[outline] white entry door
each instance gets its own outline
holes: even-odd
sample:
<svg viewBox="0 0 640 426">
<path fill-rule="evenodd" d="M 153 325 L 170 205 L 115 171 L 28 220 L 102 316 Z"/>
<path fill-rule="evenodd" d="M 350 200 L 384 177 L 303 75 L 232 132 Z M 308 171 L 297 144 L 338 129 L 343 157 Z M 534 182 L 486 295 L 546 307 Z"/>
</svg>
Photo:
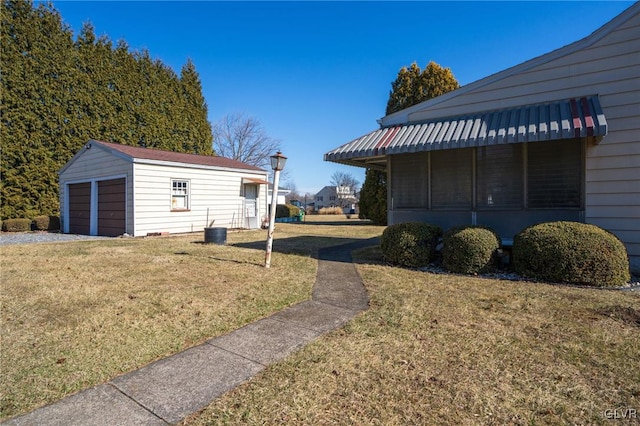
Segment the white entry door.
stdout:
<svg viewBox="0 0 640 426">
<path fill-rule="evenodd" d="M 245 207 L 244 211 L 245 217 L 245 224 L 246 228 L 250 229 L 254 229 L 258 228 L 258 206 L 257 201 L 258 189 L 258 185 L 252 184 L 245 184 Z"/>
</svg>

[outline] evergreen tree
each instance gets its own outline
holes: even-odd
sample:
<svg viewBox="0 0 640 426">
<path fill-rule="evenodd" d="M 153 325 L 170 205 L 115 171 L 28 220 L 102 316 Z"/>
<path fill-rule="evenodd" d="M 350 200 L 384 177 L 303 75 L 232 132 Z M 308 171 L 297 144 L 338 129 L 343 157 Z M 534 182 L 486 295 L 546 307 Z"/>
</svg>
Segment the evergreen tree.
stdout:
<svg viewBox="0 0 640 426">
<path fill-rule="evenodd" d="M 91 138 L 109 140 L 114 140 L 113 135 L 117 130 L 121 118 L 116 112 L 118 94 L 113 81 L 112 68 L 112 44 L 106 37 L 96 38 L 93 26 L 89 23 L 85 23 L 75 43 L 75 58 L 76 76 L 74 89 L 72 126 L 70 126 L 79 146 Z"/>
<path fill-rule="evenodd" d="M 2 68 L 0 75 L 1 206 L 0 213 L 1 218 L 30 217 L 41 214 L 55 214 L 59 211 L 58 190 L 58 171 L 91 138 L 132 145 L 140 145 L 179 152 L 213 154 L 211 126 L 207 119 L 207 107 L 198 75 L 192 62 L 187 61 L 179 77 L 171 68 L 150 56 L 149 52 L 130 52 L 126 42 L 120 41 L 116 46 L 106 37 L 96 37 L 92 24 L 85 24 L 74 42 L 72 33 L 52 5 L 39 4 L 36 9 L 29 0 L 2 0 L 0 11 L 1 24 L 0 57 Z"/>
<path fill-rule="evenodd" d="M 359 218 L 372 220 L 376 224 L 383 225 L 387 225 L 387 210 L 386 205 L 387 195 L 386 172 L 372 169 L 367 169 L 365 177 L 365 181 L 361 190 L 359 204 Z"/>
<path fill-rule="evenodd" d="M 386 114 L 398 111 L 408 106 L 416 104 L 416 100 L 418 96 L 419 88 L 418 90 L 421 73 L 420 68 L 414 61 L 409 68 L 403 66 L 398 73 L 396 80 L 391 83 L 392 87 L 386 109 Z"/>
<path fill-rule="evenodd" d="M 457 81 L 449 68 L 444 68 L 431 60 L 423 72 L 414 61 L 409 68 L 405 67 L 401 68 L 395 81 L 391 83 L 392 87 L 387 105 L 386 112 L 387 115 L 406 108 L 456 89 L 460 87 Z"/>
<path fill-rule="evenodd" d="M 204 96 L 202 94 L 202 87 L 198 74 L 190 58 L 181 70 L 180 81 L 182 96 L 186 106 L 182 117 L 180 130 L 183 134 L 182 141 L 185 150 L 208 155 L 213 153 L 212 149 L 213 143 L 212 129 L 211 124 L 207 121 L 208 109 Z"/>
<path fill-rule="evenodd" d="M 386 111 L 387 115 L 409 107 L 456 89 L 460 87 L 457 81 L 449 68 L 444 68 L 432 61 L 427 66 L 423 72 L 415 62 L 408 67 L 401 68 L 395 81 L 391 83 L 392 87 L 388 101 Z M 365 181 L 362 188 L 360 198 L 360 218 L 365 217 L 381 224 L 387 222 L 387 197 L 386 176 L 385 172 L 368 169 L 365 176 Z"/>
<path fill-rule="evenodd" d="M 71 31 L 63 25 L 59 14 L 49 5 L 40 4 L 35 10 L 29 2 L 17 0 L 4 0 L 0 12 L 2 21 L 0 45 L 2 69 L 0 94 L 2 101 L 0 136 L 2 147 L 1 171 L 2 193 L 2 205 L 0 213 L 3 218 L 20 216 L 29 217 L 39 214 L 56 214 L 58 206 L 57 170 L 69 157 L 60 159 L 61 151 L 58 146 L 65 146 L 69 141 L 57 138 L 68 121 L 67 107 L 74 77 L 72 58 L 73 43 Z"/>
</svg>

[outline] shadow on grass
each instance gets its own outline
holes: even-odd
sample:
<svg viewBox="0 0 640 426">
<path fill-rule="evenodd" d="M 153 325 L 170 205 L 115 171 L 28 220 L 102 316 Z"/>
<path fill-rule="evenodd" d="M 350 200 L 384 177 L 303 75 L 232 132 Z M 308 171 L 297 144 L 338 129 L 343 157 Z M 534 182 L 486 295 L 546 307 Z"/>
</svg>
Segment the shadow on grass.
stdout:
<svg viewBox="0 0 640 426">
<path fill-rule="evenodd" d="M 379 244 L 379 238 L 359 239 L 336 237 L 302 236 L 292 237 L 279 239 L 275 239 L 273 243 L 272 252 L 304 256 L 308 256 L 320 260 L 325 260 L 345 262 L 351 262 L 351 251 L 355 249 Z M 231 244 L 231 246 L 259 250 L 266 250 L 266 241 L 254 241 L 256 242 L 239 243 Z"/>
<path fill-rule="evenodd" d="M 328 220 L 324 221 L 316 220 L 310 221 L 294 222 L 294 224 L 299 225 L 308 225 L 312 226 L 316 225 L 341 226 L 370 226 L 375 225 L 369 220 L 365 220 L 356 219 L 352 220 L 348 220 L 334 221 Z"/>
<path fill-rule="evenodd" d="M 250 261 L 243 261 L 232 259 L 216 257 L 212 256 L 208 256 L 207 258 L 209 259 L 226 262 L 234 263 L 242 265 L 264 266 L 264 264 Z"/>
</svg>

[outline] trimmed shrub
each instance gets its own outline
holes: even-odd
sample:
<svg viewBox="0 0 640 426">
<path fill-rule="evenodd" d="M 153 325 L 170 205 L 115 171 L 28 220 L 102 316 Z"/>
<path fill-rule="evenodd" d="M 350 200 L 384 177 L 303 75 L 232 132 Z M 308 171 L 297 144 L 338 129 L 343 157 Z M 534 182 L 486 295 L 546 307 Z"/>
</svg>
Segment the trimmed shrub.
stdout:
<svg viewBox="0 0 640 426">
<path fill-rule="evenodd" d="M 318 214 L 323 215 L 341 215 L 345 213 L 341 207 L 323 207 L 325 208 L 321 208 L 318 212 Z"/>
<path fill-rule="evenodd" d="M 442 254 L 443 258 L 443 267 L 451 272 L 466 274 L 475 274 L 489 271 L 495 266 L 496 260 L 496 254 L 501 244 L 500 238 L 494 231 L 489 228 L 481 226 L 461 226 L 452 228 L 444 233 Z"/>
<path fill-rule="evenodd" d="M 44 231 L 56 231 L 60 230 L 60 220 L 58 216 L 51 216 L 41 215 L 43 216 L 38 216 L 33 219 L 33 226 L 35 230 Z"/>
<path fill-rule="evenodd" d="M 300 214 L 300 210 L 298 207 L 291 205 L 286 204 L 282 205 L 283 204 L 278 204 L 276 207 L 276 218 L 280 218 L 295 217 L 299 215 Z"/>
<path fill-rule="evenodd" d="M 594 225 L 564 221 L 538 224 L 527 228 L 515 236 L 513 248 L 513 261 L 516 272 L 522 275 L 553 282 L 580 284 L 604 287 L 625 285 L 630 279 L 629 260 L 625 246 L 615 235 Z"/>
<path fill-rule="evenodd" d="M 58 216 L 49 216 L 50 221 L 49 222 L 49 226 L 48 230 L 51 231 L 61 231 L 61 224 L 60 217 Z"/>
<path fill-rule="evenodd" d="M 7 219 L 2 222 L 2 231 L 11 232 L 22 232 L 31 231 L 32 219 L 16 218 L 14 219 Z"/>
<path fill-rule="evenodd" d="M 431 224 L 415 222 L 409 222 L 388 226 L 383 232 L 381 239 L 381 250 L 385 259 L 392 263 L 404 266 L 413 267 L 426 266 L 431 262 L 434 256 L 436 246 L 442 234 L 442 228 Z"/>
</svg>

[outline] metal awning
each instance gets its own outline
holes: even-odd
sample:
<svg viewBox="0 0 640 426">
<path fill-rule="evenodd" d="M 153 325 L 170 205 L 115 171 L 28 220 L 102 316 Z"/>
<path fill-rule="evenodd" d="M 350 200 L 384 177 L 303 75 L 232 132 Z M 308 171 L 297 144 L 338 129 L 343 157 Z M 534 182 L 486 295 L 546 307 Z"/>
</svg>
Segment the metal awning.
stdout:
<svg viewBox="0 0 640 426">
<path fill-rule="evenodd" d="M 259 185 L 264 184 L 269 184 L 269 182 L 262 179 L 254 178 L 242 178 L 242 184 L 255 184 Z"/>
<path fill-rule="evenodd" d="M 518 143 L 579 138 L 590 138 L 597 142 L 607 134 L 607 123 L 599 102 L 598 95 L 574 98 L 553 102 L 471 114 L 462 116 L 435 119 L 429 121 L 382 128 L 360 137 L 325 154 L 323 160 L 363 167 L 382 168 L 386 162 L 385 155 L 435 150 L 462 148 L 512 143 Z"/>
</svg>

